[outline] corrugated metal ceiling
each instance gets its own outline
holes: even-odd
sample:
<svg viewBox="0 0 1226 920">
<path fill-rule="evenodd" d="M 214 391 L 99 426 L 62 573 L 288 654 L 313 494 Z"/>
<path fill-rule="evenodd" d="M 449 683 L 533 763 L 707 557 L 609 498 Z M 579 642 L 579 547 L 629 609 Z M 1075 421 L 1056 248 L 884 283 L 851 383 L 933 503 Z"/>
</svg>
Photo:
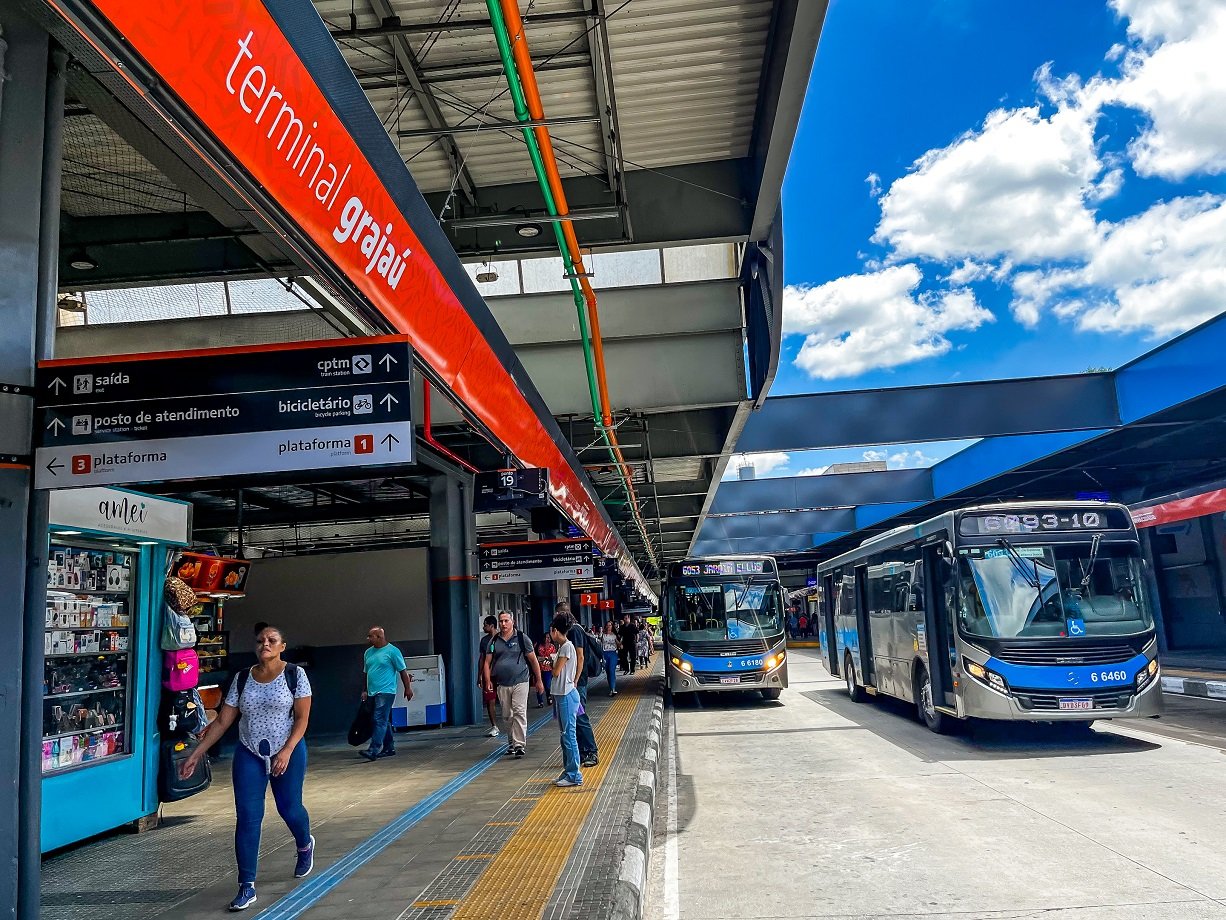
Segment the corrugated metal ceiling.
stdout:
<svg viewBox="0 0 1226 920">
<path fill-rule="evenodd" d="M 625 0 L 607 3 L 606 21 L 623 149 L 628 168 L 652 168 L 746 156 L 748 152 L 774 0 Z M 403 36 L 416 56 L 449 127 L 472 125 L 484 120 L 514 121 L 514 113 L 498 65 L 497 49 L 489 29 L 444 30 Z M 429 138 L 397 138 L 398 131 L 420 131 L 432 128 L 395 59 L 392 36 L 342 37 L 340 45 L 377 112 L 400 147 L 422 192 L 442 192 L 451 189 L 455 173 L 442 144 Z M 581 58 L 592 55 L 588 19 L 540 22 L 540 15 L 586 12 L 589 0 L 534 0 L 523 8 L 546 113 L 550 118 L 597 115 L 596 74 Z M 531 181 L 534 175 L 518 132 L 483 131 L 455 136 L 463 162 L 478 187 Z M 553 127 L 564 176 L 604 174 L 603 148 L 599 123 Z M 392 0 L 390 6 L 405 26 L 487 19 L 482 0 Z M 317 0 L 315 7 L 334 31 L 379 26 L 368 0 Z M 463 77 L 465 68 L 480 75 Z M 569 66 L 549 69 L 560 60 Z"/>
</svg>

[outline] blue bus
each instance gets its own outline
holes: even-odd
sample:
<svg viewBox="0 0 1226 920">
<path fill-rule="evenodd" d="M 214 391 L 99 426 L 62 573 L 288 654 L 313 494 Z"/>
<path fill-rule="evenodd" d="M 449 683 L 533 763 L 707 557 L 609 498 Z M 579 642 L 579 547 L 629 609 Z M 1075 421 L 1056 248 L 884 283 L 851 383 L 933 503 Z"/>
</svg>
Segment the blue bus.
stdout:
<svg viewBox="0 0 1226 920">
<path fill-rule="evenodd" d="M 855 550 L 818 565 L 820 592 L 819 638 L 824 662 L 831 675 L 842 676 L 853 701 L 882 693 L 914 704 L 923 723 L 940 733 L 967 719 L 1089 722 L 1100 719 L 1153 716 L 1163 711 L 1149 586 L 1135 527 L 1125 506 L 1096 502 L 1049 502 L 969 507 L 873 537 Z"/>
<path fill-rule="evenodd" d="M 784 620 L 784 594 L 774 558 L 763 556 L 721 556 L 690 558 L 669 566 L 662 593 L 667 684 L 674 697 L 696 693 L 747 690 L 758 691 L 766 700 L 777 700 L 787 684 Z"/>
</svg>

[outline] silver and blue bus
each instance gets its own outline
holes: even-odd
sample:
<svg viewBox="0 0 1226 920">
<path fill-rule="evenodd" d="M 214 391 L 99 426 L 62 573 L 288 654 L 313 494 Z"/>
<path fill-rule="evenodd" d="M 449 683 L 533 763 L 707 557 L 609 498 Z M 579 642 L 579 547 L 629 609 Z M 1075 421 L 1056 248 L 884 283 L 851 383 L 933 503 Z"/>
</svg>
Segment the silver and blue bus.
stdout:
<svg viewBox="0 0 1226 920">
<path fill-rule="evenodd" d="M 670 565 L 662 591 L 667 684 L 674 696 L 710 692 L 754 690 L 770 701 L 779 698 L 787 683 L 784 623 L 784 594 L 774 558 L 763 556 L 722 556 L 692 558 Z"/>
<path fill-rule="evenodd" d="M 853 701 L 882 693 L 915 704 L 920 719 L 932 730 L 943 733 L 965 719 L 1089 722 L 1100 719 L 1153 716 L 1163 711 L 1149 586 L 1132 517 L 1123 505 L 1081 501 L 1013 504 L 963 508 L 874 537 L 856 549 L 817 566 L 822 596 L 818 638 L 829 673 L 843 678 Z"/>
</svg>

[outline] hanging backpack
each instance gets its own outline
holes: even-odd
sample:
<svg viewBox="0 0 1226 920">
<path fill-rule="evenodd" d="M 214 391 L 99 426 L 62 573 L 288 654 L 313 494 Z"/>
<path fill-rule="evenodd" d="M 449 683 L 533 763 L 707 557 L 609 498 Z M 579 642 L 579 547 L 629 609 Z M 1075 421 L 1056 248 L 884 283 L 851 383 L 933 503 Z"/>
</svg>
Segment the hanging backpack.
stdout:
<svg viewBox="0 0 1226 920">
<path fill-rule="evenodd" d="M 163 656 L 162 683 L 165 689 L 174 692 L 193 690 L 199 685 L 199 659 L 195 649 L 183 649 L 174 651 L 164 651 Z"/>
<path fill-rule="evenodd" d="M 168 719 L 168 727 L 170 735 L 198 735 L 207 728 L 208 721 L 204 705 L 197 689 L 176 692 L 170 699 Z"/>
<path fill-rule="evenodd" d="M 189 616 L 179 612 L 169 604 L 163 604 L 163 625 L 160 642 L 161 648 L 165 651 L 175 651 L 193 648 L 197 642 L 197 633 L 194 625 Z"/>
<path fill-rule="evenodd" d="M 211 767 L 208 757 L 203 757 L 195 771 L 186 779 L 181 778 L 179 774 L 180 765 L 193 753 L 198 743 L 192 739 L 163 739 L 160 751 L 158 780 L 159 800 L 164 803 L 176 802 L 206 790 L 211 785 Z"/>
</svg>

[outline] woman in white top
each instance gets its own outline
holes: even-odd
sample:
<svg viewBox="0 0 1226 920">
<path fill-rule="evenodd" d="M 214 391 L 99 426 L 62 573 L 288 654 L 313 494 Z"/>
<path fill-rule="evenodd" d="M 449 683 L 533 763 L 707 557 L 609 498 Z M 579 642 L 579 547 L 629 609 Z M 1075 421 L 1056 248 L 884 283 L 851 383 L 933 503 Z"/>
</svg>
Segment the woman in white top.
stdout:
<svg viewBox="0 0 1226 920">
<path fill-rule="evenodd" d="M 570 616 L 560 613 L 552 620 L 551 635 L 558 649 L 554 664 L 552 692 L 556 705 L 560 728 L 564 767 L 563 773 L 555 782 L 555 786 L 566 787 L 582 785 L 583 779 L 581 771 L 576 729 L 580 699 L 576 684 L 576 648 L 566 637 L 571 624 Z"/>
<path fill-rule="evenodd" d="M 278 812 L 292 833 L 298 849 L 294 877 L 303 878 L 313 869 L 314 840 L 301 795 L 308 758 L 303 738 L 307 728 L 311 704 L 311 688 L 304 670 L 281 659 L 287 645 L 281 630 L 267 625 L 256 636 L 258 663 L 245 674 L 236 675 L 216 719 L 208 727 L 194 752 L 184 761 L 179 772 L 185 778 L 192 775 L 207 752 L 238 718 L 240 742 L 233 756 L 233 783 L 236 813 L 235 847 L 239 873 L 239 892 L 228 907 L 232 911 L 244 910 L 256 901 L 255 884 L 266 792 L 270 784 Z"/>
<path fill-rule="evenodd" d="M 617 696 L 616 681 L 618 662 L 618 653 L 621 645 L 621 641 L 616 632 L 615 623 L 611 620 L 605 623 L 601 639 L 604 664 L 608 682 L 610 696 Z"/>
</svg>

